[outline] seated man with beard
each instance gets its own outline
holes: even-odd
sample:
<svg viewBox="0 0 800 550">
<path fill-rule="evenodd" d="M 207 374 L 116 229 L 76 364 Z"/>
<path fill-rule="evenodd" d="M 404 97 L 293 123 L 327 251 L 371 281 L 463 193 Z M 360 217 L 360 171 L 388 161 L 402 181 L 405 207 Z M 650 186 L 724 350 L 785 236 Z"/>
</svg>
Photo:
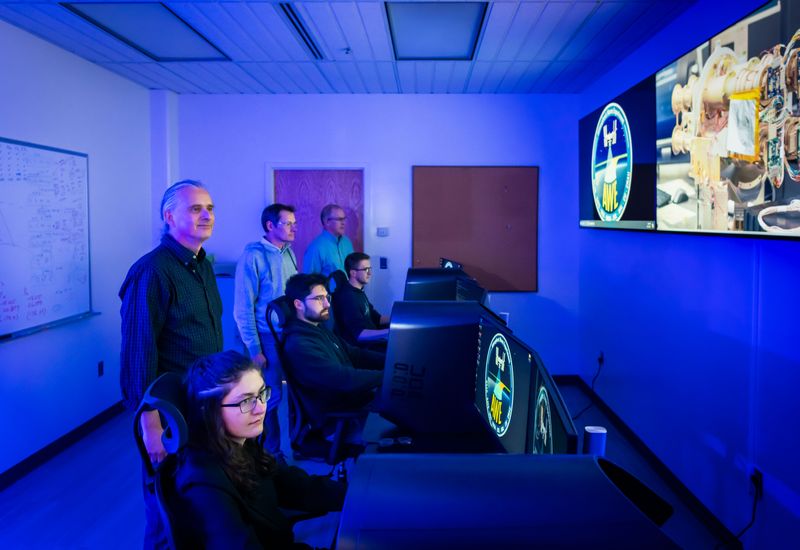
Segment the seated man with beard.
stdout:
<svg viewBox="0 0 800 550">
<path fill-rule="evenodd" d="M 312 428 L 321 430 L 325 435 L 331 435 L 335 423 L 326 417 L 331 412 L 366 411 L 383 379 L 384 354 L 349 345 L 324 326 L 323 322 L 329 319 L 330 301 L 325 278 L 317 274 L 296 274 L 287 281 L 285 295 L 291 300 L 297 317 L 287 322 L 284 330 L 285 340 L 284 348 L 287 376 L 303 396 L 308 421 Z"/>
</svg>

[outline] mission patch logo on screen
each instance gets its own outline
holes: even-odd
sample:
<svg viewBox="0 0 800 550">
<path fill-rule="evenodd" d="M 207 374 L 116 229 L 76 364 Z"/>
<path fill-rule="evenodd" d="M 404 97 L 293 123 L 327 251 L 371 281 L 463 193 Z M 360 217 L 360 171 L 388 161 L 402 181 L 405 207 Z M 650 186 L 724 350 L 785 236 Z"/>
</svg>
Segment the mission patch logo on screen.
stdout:
<svg viewBox="0 0 800 550">
<path fill-rule="evenodd" d="M 498 333 L 491 340 L 486 358 L 485 371 L 485 394 L 486 408 L 490 426 L 494 429 L 498 436 L 503 436 L 509 428 L 512 415 L 514 376 L 512 359 L 508 342 L 502 334 Z"/>
<path fill-rule="evenodd" d="M 627 118 L 621 106 L 616 103 L 610 103 L 602 110 L 594 135 L 592 155 L 592 189 L 595 207 L 601 221 L 619 221 L 622 217 L 629 198 L 633 167 L 632 142 Z"/>
<path fill-rule="evenodd" d="M 533 452 L 537 454 L 553 454 L 552 427 L 552 420 L 549 395 L 545 387 L 541 385 L 537 395 L 534 424 L 533 429 Z"/>
</svg>

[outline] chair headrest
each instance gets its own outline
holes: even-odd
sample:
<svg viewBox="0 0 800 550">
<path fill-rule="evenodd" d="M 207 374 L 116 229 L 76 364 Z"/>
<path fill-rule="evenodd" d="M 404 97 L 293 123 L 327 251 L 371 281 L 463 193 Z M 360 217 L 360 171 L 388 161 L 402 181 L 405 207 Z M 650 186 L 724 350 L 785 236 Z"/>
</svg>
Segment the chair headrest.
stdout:
<svg viewBox="0 0 800 550">
<path fill-rule="evenodd" d="M 286 322 L 295 317 L 295 309 L 291 299 L 288 296 L 284 295 L 273 300 L 268 304 L 267 313 L 268 322 L 273 325 L 282 328 L 286 323 Z"/>
<path fill-rule="evenodd" d="M 344 271 L 340 270 L 336 270 L 329 274 L 329 281 L 333 281 L 335 288 L 348 284 L 348 276 Z"/>
</svg>

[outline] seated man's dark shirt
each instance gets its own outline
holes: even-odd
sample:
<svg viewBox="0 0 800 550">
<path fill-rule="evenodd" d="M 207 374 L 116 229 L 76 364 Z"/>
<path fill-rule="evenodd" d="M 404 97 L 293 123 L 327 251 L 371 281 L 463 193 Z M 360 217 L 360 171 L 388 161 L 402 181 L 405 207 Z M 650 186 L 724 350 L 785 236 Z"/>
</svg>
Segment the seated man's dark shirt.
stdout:
<svg viewBox="0 0 800 550">
<path fill-rule="evenodd" d="M 333 295 L 332 309 L 335 321 L 336 328 L 340 336 L 350 344 L 361 347 L 373 347 L 368 343 L 358 342 L 358 337 L 362 330 L 378 330 L 385 327 L 380 324 L 381 314 L 374 308 L 363 290 L 353 287 L 350 283 L 337 288 Z M 383 344 L 382 349 L 385 349 L 385 343 L 377 342 L 379 344 Z"/>
<path fill-rule="evenodd" d="M 324 428 L 327 423 L 327 414 L 332 412 L 362 411 L 374 398 L 375 390 L 381 383 L 383 378 L 384 354 L 351 346 L 323 326 L 318 326 L 296 319 L 288 322 L 285 327 L 284 364 L 288 383 L 297 385 L 294 389 L 303 399 L 309 423 L 315 428 Z"/>
</svg>

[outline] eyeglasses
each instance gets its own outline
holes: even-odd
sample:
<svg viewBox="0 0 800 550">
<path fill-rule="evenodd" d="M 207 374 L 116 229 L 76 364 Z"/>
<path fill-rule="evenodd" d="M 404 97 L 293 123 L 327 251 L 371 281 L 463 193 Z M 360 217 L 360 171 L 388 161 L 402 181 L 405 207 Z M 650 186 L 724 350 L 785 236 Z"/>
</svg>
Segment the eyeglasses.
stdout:
<svg viewBox="0 0 800 550">
<path fill-rule="evenodd" d="M 247 414 L 254 410 L 256 406 L 256 400 L 261 401 L 265 406 L 271 395 L 271 387 L 266 386 L 257 394 L 259 395 L 248 397 L 237 403 L 227 404 L 221 404 L 220 407 L 239 407 L 242 414 Z"/>
<path fill-rule="evenodd" d="M 346 220 L 348 218 L 344 217 L 331 217 L 327 218 L 327 221 L 331 221 L 331 220 L 339 222 L 342 222 Z"/>
<path fill-rule="evenodd" d="M 325 294 L 327 295 L 309 296 L 305 299 L 310 300 L 315 300 L 321 304 L 323 303 L 323 301 L 327 302 L 330 304 L 331 299 L 331 295 Z"/>
<path fill-rule="evenodd" d="M 356 271 L 364 271 L 368 273 L 372 272 L 372 267 L 366 267 L 362 268 L 354 269 Z"/>
<path fill-rule="evenodd" d="M 297 221 L 283 222 L 285 221 L 280 221 L 276 224 L 279 225 L 285 226 L 290 228 L 299 226 Z"/>
</svg>

